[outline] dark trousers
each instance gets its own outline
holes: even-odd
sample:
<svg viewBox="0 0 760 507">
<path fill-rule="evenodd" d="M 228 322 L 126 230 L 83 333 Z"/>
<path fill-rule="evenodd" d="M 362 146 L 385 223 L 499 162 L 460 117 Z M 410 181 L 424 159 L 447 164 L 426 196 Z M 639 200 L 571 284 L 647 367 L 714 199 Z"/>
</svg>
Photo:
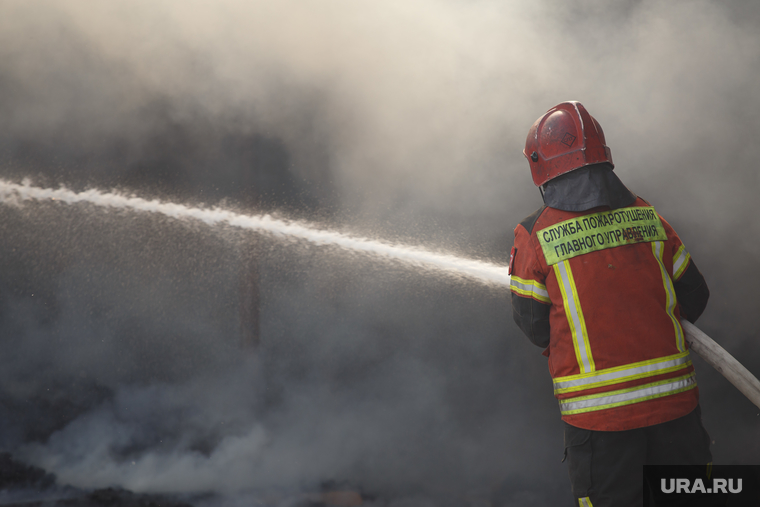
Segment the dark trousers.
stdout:
<svg viewBox="0 0 760 507">
<path fill-rule="evenodd" d="M 593 507 L 641 507 L 644 503 L 644 486 L 643 465 L 706 465 L 713 460 L 709 449 L 710 438 L 702 424 L 700 409 L 698 405 L 693 412 L 681 418 L 657 425 L 625 431 L 597 431 L 582 429 L 564 423 L 565 451 L 568 463 L 572 489 L 577 505 L 587 505 L 588 500 Z"/>
</svg>

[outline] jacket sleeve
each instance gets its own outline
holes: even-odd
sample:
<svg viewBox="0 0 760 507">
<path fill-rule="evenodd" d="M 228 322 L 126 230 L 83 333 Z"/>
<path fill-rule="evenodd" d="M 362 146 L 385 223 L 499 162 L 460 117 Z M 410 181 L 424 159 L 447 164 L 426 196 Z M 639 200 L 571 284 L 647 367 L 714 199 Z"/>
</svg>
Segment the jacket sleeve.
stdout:
<svg viewBox="0 0 760 507">
<path fill-rule="evenodd" d="M 545 285 L 545 277 L 541 270 L 535 252 L 530 243 L 530 235 L 522 225 L 518 225 L 515 231 L 515 241 L 510 262 L 511 274 L 511 306 L 514 320 L 534 345 L 545 348 L 549 345 L 550 335 L 549 314 L 551 306 L 551 301 Z"/>
<path fill-rule="evenodd" d="M 709 290 L 703 276 L 697 268 L 693 260 L 680 239 L 670 225 L 663 219 L 671 243 L 673 247 L 672 270 L 672 278 L 677 300 L 680 307 L 681 316 L 694 324 L 704 310 L 709 298 Z"/>
<path fill-rule="evenodd" d="M 678 303 L 680 304 L 682 317 L 686 318 L 689 322 L 694 323 L 703 312 L 707 304 L 709 297 L 709 290 L 703 276 L 697 268 L 693 260 L 689 258 L 687 267 L 683 271 L 679 279 L 674 279 L 674 287 Z"/>
</svg>

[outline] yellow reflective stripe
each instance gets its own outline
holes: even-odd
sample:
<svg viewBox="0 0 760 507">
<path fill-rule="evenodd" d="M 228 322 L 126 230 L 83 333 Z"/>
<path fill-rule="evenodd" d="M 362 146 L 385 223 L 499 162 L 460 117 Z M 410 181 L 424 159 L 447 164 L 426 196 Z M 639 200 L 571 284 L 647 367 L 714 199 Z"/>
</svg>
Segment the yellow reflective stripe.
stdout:
<svg viewBox="0 0 760 507">
<path fill-rule="evenodd" d="M 674 256 L 673 261 L 673 279 L 678 280 L 681 276 L 688 265 L 688 262 L 690 258 L 690 254 L 686 250 L 684 245 L 681 245 L 678 250 Z"/>
<path fill-rule="evenodd" d="M 583 385 L 564 388 L 559 388 L 554 390 L 555 395 L 592 389 L 631 381 L 655 376 L 680 370 L 685 369 L 693 364 L 690 360 L 685 363 L 656 370 L 656 371 L 632 375 L 618 379 L 614 379 L 595 382 Z"/>
<path fill-rule="evenodd" d="M 650 365 L 685 357 L 689 355 L 688 351 L 676 354 L 662 357 L 619 366 L 596 371 L 591 373 L 574 375 L 562 377 L 556 377 L 553 382 L 557 383 L 579 379 L 593 377 L 611 372 L 623 371 L 632 368 L 636 368 L 647 365 Z"/>
<path fill-rule="evenodd" d="M 675 330 L 676 343 L 678 350 L 682 352 L 686 350 L 684 340 L 683 331 L 679 321 L 674 315 L 674 311 L 677 301 L 671 277 L 667 272 L 663 260 L 664 242 L 651 242 L 653 253 L 659 265 L 660 269 L 666 296 L 666 311 L 672 322 Z"/>
<path fill-rule="evenodd" d="M 561 400 L 559 402 L 562 415 L 571 415 L 601 410 L 634 404 L 687 391 L 696 387 L 696 379 L 694 371 L 686 375 L 630 388 Z"/>
<path fill-rule="evenodd" d="M 585 497 L 583 498 L 579 498 L 579 506 L 582 507 L 593 507 L 589 497 Z"/>
<path fill-rule="evenodd" d="M 555 395 L 571 392 L 575 392 L 650 377 L 675 371 L 689 367 L 692 363 L 688 351 L 673 355 L 597 371 L 591 373 L 553 378 Z"/>
<path fill-rule="evenodd" d="M 551 304 L 551 301 L 546 286 L 534 280 L 528 280 L 519 278 L 513 275 L 510 280 L 510 289 L 514 292 L 521 295 L 534 298 L 544 303 Z"/>
<path fill-rule="evenodd" d="M 552 266 L 562 294 L 564 308 L 572 335 L 574 349 L 581 373 L 587 373 L 595 371 L 595 365 L 590 347 L 586 325 L 569 261 L 563 261 Z"/>
</svg>

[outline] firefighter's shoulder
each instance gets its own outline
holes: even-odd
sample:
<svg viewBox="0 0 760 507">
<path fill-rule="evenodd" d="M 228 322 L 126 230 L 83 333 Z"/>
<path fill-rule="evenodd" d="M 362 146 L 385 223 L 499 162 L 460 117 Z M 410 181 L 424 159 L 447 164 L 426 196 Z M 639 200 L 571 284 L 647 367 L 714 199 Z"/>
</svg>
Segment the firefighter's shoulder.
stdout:
<svg viewBox="0 0 760 507">
<path fill-rule="evenodd" d="M 515 230 L 515 234 L 517 234 L 517 229 L 521 226 L 525 229 L 529 236 L 531 235 L 534 227 L 539 218 L 543 212 L 547 209 L 547 205 L 543 205 L 543 206 L 530 215 L 524 218 L 518 225 Z"/>
</svg>

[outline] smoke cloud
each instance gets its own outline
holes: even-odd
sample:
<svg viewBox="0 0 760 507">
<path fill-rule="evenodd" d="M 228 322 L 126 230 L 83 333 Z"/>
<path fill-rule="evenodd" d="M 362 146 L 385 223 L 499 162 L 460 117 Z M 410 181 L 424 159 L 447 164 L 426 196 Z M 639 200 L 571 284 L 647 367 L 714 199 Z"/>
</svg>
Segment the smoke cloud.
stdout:
<svg viewBox="0 0 760 507">
<path fill-rule="evenodd" d="M 710 286 L 712 299 L 698 325 L 759 374 L 760 354 L 754 345 L 759 221 L 751 219 L 759 187 L 760 100 L 755 92 L 760 70 L 760 8 L 752 1 L 499 2 L 483 0 L 331 1 L 6 1 L 0 7 L 0 177 L 80 190 L 92 186 L 249 212 L 272 211 L 344 230 L 505 263 L 514 225 L 542 204 L 521 152 L 528 127 L 546 110 L 562 100 L 580 100 L 604 127 L 621 180 L 656 207 L 678 231 Z M 59 481 L 87 488 L 120 485 L 137 491 L 212 492 L 233 497 L 250 491 L 315 489 L 327 481 L 342 481 L 384 498 L 449 499 L 496 496 L 526 505 L 558 504 L 569 497 L 559 420 L 544 359 L 511 322 L 507 294 L 475 284 L 431 276 L 407 267 L 361 259 L 326 248 L 282 243 L 231 229 L 92 207 L 39 204 L 0 207 L 0 334 L 4 352 L 0 361 L 0 445 L 58 475 Z M 697 362 L 703 411 L 716 463 L 754 463 L 758 454 L 757 410 L 706 364 Z M 261 347 L 255 351 L 241 347 L 239 285 L 252 255 L 258 260 L 261 297 Z"/>
</svg>

